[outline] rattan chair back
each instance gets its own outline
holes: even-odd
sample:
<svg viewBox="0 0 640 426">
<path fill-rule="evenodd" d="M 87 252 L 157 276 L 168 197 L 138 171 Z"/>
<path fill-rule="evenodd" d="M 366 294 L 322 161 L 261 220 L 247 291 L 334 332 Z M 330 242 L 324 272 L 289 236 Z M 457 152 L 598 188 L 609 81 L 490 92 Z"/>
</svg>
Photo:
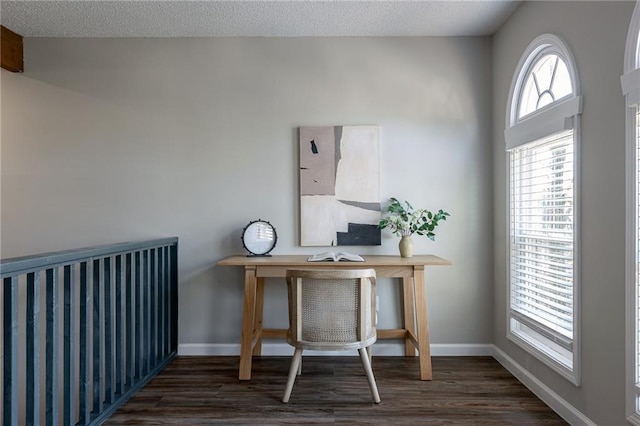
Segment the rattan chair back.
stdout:
<svg viewBox="0 0 640 426">
<path fill-rule="evenodd" d="M 376 340 L 376 274 L 374 269 L 345 269 L 317 270 L 288 270 L 286 274 L 288 289 L 289 313 L 289 328 L 287 334 L 287 342 L 295 348 L 288 382 L 283 401 L 288 401 L 296 376 L 301 370 L 301 356 L 303 350 L 340 351 L 357 349 L 360 353 L 373 398 L 376 403 L 380 401 L 371 366 L 371 356 L 370 347 Z"/>
</svg>

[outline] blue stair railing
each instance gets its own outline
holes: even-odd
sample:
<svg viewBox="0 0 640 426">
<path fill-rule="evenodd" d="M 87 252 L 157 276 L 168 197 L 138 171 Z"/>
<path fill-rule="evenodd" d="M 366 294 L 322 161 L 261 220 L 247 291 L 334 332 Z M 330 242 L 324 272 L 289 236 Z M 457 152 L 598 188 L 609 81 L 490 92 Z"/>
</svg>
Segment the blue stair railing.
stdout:
<svg viewBox="0 0 640 426">
<path fill-rule="evenodd" d="M 3 287 L 0 297 L 3 310 L 1 319 L 4 336 L 2 340 L 2 424 L 6 426 L 31 425 L 97 425 L 103 423 L 113 412 L 166 366 L 177 354 L 178 288 L 178 239 L 174 237 L 148 241 L 123 243 L 9 259 L 0 260 L 0 271 Z"/>
</svg>

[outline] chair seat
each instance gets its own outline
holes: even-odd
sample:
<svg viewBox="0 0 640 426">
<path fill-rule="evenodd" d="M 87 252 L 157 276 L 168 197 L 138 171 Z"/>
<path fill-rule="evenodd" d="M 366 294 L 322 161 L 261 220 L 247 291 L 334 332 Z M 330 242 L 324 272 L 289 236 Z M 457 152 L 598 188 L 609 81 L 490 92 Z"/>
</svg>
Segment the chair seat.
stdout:
<svg viewBox="0 0 640 426">
<path fill-rule="evenodd" d="M 302 341 L 295 341 L 287 338 L 287 343 L 294 347 L 308 350 L 325 351 L 338 351 L 355 350 L 368 347 L 374 344 L 377 340 L 377 336 L 375 335 L 364 341 L 343 343 L 345 342 L 316 342 L 300 340 Z"/>
</svg>

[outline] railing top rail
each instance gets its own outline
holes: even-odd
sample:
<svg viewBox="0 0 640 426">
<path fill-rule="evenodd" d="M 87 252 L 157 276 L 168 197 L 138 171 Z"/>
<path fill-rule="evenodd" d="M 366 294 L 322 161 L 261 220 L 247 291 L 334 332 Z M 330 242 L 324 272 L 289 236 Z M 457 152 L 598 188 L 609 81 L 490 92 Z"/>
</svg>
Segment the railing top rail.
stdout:
<svg viewBox="0 0 640 426">
<path fill-rule="evenodd" d="M 145 249 L 177 244 L 178 237 L 165 238 L 133 242 L 124 242 L 90 247 L 54 252 L 38 254 L 27 256 L 4 259 L 0 259 L 0 273 L 2 278 L 58 265 L 65 264 L 69 264 L 89 260 L 96 257 L 101 257 Z"/>
</svg>

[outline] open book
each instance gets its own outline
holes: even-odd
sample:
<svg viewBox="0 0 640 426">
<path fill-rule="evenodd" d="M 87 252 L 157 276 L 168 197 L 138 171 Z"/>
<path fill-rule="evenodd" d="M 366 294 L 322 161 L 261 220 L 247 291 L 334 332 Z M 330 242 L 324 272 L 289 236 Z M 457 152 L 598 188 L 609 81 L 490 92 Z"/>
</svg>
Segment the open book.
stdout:
<svg viewBox="0 0 640 426">
<path fill-rule="evenodd" d="M 306 260 L 310 262 L 331 261 L 346 261 L 363 262 L 366 260 L 364 258 L 356 254 L 344 252 L 323 252 L 311 256 Z"/>
</svg>

